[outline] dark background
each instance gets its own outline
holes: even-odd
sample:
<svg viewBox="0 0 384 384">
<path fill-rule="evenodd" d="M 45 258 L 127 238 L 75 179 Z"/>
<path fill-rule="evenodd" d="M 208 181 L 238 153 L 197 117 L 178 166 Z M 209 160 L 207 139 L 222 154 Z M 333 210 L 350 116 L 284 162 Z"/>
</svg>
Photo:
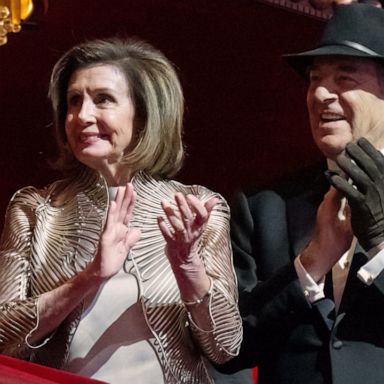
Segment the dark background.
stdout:
<svg viewBox="0 0 384 384">
<path fill-rule="evenodd" d="M 36 25 L 26 25 L 19 34 L 8 34 L 8 43 L 0 48 L 0 125 L 1 129 L 0 154 L 0 225 L 9 199 L 14 191 L 26 185 L 42 186 L 60 177 L 47 166 L 47 160 L 55 154 L 55 144 L 52 136 L 51 113 L 46 95 L 50 71 L 55 62 L 68 48 L 86 39 L 116 35 L 126 36 L 135 35 L 147 40 L 165 53 L 177 67 L 184 87 L 186 103 L 185 138 L 188 155 L 183 169 L 176 178 L 182 182 L 201 184 L 221 193 L 230 201 L 236 189 L 262 186 L 317 161 L 321 157 L 311 140 L 305 105 L 305 81 L 292 71 L 279 56 L 283 53 L 294 52 L 311 47 L 321 33 L 323 21 L 252 0 L 50 0 L 48 10 L 43 17 L 35 17 Z"/>
</svg>

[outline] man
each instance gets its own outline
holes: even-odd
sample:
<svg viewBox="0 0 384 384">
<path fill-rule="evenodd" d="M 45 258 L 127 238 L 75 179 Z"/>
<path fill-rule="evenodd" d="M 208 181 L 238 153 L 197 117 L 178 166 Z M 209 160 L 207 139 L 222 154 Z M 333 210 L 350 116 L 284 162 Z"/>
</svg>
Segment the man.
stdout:
<svg viewBox="0 0 384 384">
<path fill-rule="evenodd" d="M 333 16 L 327 24 L 321 43 L 315 49 L 295 55 L 287 55 L 288 63 L 309 79 L 307 103 L 313 140 L 327 159 L 328 179 L 338 190 L 330 187 L 322 171 L 301 176 L 298 180 L 274 191 L 264 191 L 248 196 L 242 194 L 232 213 L 232 232 L 234 256 L 241 294 L 240 307 L 244 320 L 244 339 L 240 355 L 220 369 L 227 373 L 258 365 L 260 384 L 290 383 L 309 384 L 324 383 L 344 384 L 357 383 L 384 383 L 384 251 L 380 251 L 384 241 L 384 158 L 363 136 L 378 148 L 384 148 L 384 10 L 363 4 L 336 5 Z"/>
</svg>

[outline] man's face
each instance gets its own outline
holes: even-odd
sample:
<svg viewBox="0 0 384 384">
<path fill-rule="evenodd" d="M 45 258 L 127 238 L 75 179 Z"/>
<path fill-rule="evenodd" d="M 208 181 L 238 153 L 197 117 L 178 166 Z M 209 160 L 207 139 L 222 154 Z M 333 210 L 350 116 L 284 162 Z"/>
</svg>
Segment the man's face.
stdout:
<svg viewBox="0 0 384 384">
<path fill-rule="evenodd" d="M 320 151 L 328 158 L 333 159 L 344 150 L 347 143 L 363 136 L 367 138 L 378 148 L 384 148 L 384 108 L 383 79 L 381 79 L 379 67 L 373 60 L 346 56 L 316 57 L 309 73 L 309 85 L 307 93 L 307 104 L 313 138 Z"/>
</svg>

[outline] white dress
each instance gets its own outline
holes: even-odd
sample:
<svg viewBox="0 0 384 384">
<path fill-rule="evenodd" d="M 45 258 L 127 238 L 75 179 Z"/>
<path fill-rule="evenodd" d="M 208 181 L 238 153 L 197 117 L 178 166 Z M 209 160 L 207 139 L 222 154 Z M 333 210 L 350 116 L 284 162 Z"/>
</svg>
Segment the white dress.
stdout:
<svg viewBox="0 0 384 384">
<path fill-rule="evenodd" d="M 153 338 L 144 316 L 139 297 L 138 283 L 134 275 L 129 272 L 133 266 L 132 260 L 127 260 L 123 269 L 101 286 L 95 296 L 88 299 L 84 304 L 85 309 L 71 344 L 67 364 L 64 369 L 74 373 L 115 384 L 131 383 L 140 384 L 164 384 L 162 369 L 152 345 L 148 340 Z M 109 193 L 112 199 L 115 195 L 116 189 L 109 187 Z"/>
<path fill-rule="evenodd" d="M 138 286 L 135 276 L 122 270 L 106 282 L 98 291 L 96 295 L 85 304 L 85 309 L 71 344 L 68 361 L 64 369 L 74 373 L 115 384 L 124 383 L 146 384 L 163 383 L 163 373 L 156 354 L 148 340 L 153 337 L 144 318 L 141 304 L 138 300 Z"/>
</svg>

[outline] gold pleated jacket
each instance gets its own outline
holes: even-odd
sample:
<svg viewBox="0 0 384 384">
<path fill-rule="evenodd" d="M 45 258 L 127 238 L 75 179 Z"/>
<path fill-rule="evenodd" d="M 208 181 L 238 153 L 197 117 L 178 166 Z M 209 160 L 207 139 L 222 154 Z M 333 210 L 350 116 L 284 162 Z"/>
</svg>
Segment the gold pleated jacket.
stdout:
<svg viewBox="0 0 384 384">
<path fill-rule="evenodd" d="M 139 283 L 140 299 L 148 325 L 154 336 L 153 346 L 162 365 L 165 383 L 212 383 L 203 359 L 207 358 L 218 363 L 224 362 L 238 353 L 242 337 L 241 321 L 237 306 L 237 291 L 229 235 L 229 209 L 223 198 L 201 186 L 186 186 L 171 180 L 157 180 L 143 173 L 139 173 L 133 179 L 134 188 L 137 193 L 137 200 L 131 225 L 141 229 L 141 238 L 130 252 L 135 267 L 133 271 Z M 66 360 L 71 339 L 81 316 L 82 306 L 77 307 L 43 345 L 32 348 L 28 342 L 28 337 L 38 325 L 38 300 L 40 295 L 61 285 L 86 267 L 94 258 L 105 222 L 109 200 L 108 189 L 103 178 L 89 169 L 83 169 L 76 176 L 56 182 L 42 190 L 31 187 L 23 188 L 12 197 L 7 210 L 0 248 L 0 352 L 50 366 L 60 368 Z M 160 203 L 162 199 L 172 200 L 176 191 L 186 194 L 194 194 L 203 202 L 216 195 L 221 201 L 215 206 L 199 243 L 199 254 L 213 283 L 210 305 L 212 328 L 209 332 L 202 330 L 195 326 L 180 298 L 179 290 L 169 262 L 164 252 L 165 241 L 158 227 L 156 218 L 163 214 Z"/>
</svg>

